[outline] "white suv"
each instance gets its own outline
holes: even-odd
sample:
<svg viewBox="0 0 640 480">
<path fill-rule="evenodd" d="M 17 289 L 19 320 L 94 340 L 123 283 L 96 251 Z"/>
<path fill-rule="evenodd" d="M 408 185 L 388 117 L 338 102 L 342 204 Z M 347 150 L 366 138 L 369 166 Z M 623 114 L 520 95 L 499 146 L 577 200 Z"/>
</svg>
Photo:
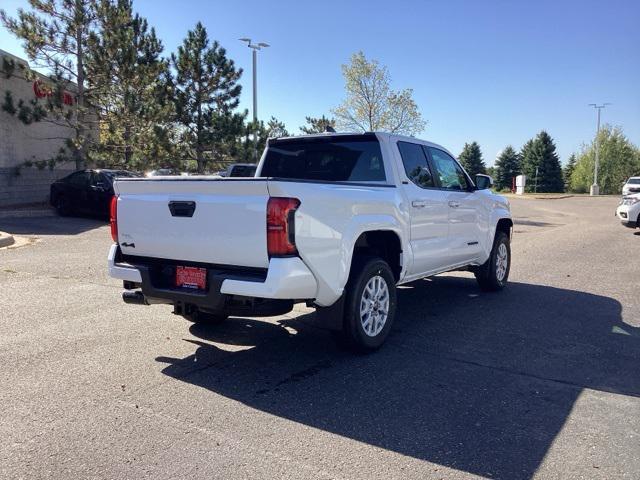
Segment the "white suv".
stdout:
<svg viewBox="0 0 640 480">
<path fill-rule="evenodd" d="M 629 195 L 623 198 L 616 210 L 616 214 L 624 226 L 631 228 L 635 228 L 640 227 L 640 193 Z"/>
<path fill-rule="evenodd" d="M 631 194 L 640 193 L 640 176 L 636 176 L 634 177 L 630 177 L 627 181 L 623 186 L 622 191 L 622 196 L 633 195 Z"/>
</svg>

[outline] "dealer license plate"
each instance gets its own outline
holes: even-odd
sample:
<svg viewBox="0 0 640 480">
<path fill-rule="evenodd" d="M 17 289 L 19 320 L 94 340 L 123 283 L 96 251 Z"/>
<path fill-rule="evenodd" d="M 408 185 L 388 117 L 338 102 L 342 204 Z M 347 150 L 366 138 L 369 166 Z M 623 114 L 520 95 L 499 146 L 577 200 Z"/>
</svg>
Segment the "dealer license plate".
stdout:
<svg viewBox="0 0 640 480">
<path fill-rule="evenodd" d="M 200 290 L 204 290 L 206 287 L 206 269 L 204 268 L 181 266 L 177 266 L 176 269 L 175 283 L 176 287 L 182 287 Z"/>
</svg>

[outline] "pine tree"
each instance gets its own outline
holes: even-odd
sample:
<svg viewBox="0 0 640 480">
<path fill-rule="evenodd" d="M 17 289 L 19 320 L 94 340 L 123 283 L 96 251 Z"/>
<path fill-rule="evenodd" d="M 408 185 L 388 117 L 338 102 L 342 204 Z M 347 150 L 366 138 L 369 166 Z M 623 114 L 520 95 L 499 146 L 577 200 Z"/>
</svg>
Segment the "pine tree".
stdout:
<svg viewBox="0 0 640 480">
<path fill-rule="evenodd" d="M 18 9 L 17 18 L 10 18 L 5 11 L 0 10 L 0 18 L 7 29 L 22 41 L 28 56 L 35 66 L 49 70 L 51 74 L 52 90 L 57 93 L 45 99 L 46 116 L 41 119 L 73 129 L 73 137 L 66 143 L 76 164 L 76 168 L 82 168 L 87 159 L 88 151 L 93 137 L 89 122 L 92 117 L 90 109 L 91 101 L 91 93 L 87 88 L 87 78 L 85 65 L 88 40 L 95 23 L 95 0 L 29 0 L 31 10 Z M 72 106 L 67 105 L 62 96 L 64 90 L 70 90 L 74 97 Z"/>
<path fill-rule="evenodd" d="M 234 153 L 236 161 L 251 163 L 255 161 L 254 151 L 257 152 L 257 157 L 259 158 L 264 149 L 269 138 L 276 138 L 290 135 L 283 122 L 272 116 L 266 125 L 263 121 L 254 122 L 252 121 L 245 123 L 243 130 L 243 135 L 238 139 Z"/>
<path fill-rule="evenodd" d="M 572 154 L 569 159 L 566 165 L 563 169 L 563 176 L 565 191 L 571 191 L 571 179 L 576 163 L 577 159 L 575 154 Z"/>
<path fill-rule="evenodd" d="M 256 157 L 259 157 L 264 148 L 269 137 L 269 132 L 263 121 L 248 121 L 243 127 L 243 133 L 241 138 L 239 138 L 236 151 L 236 156 L 239 162 L 251 163 L 256 161 Z"/>
<path fill-rule="evenodd" d="M 272 138 L 285 137 L 289 136 L 289 132 L 288 132 L 284 123 L 272 116 L 268 122 L 267 125 L 268 134 L 268 138 Z"/>
<path fill-rule="evenodd" d="M 198 172 L 204 172 L 207 161 L 216 156 L 213 152 L 215 142 L 214 129 L 225 129 L 224 138 L 232 134 L 231 130 L 239 126 L 233 110 L 237 108 L 242 87 L 237 83 L 243 71 L 236 68 L 234 62 L 227 57 L 225 49 L 221 47 L 217 41 L 210 43 L 206 30 L 199 21 L 194 29 L 188 32 L 183 44 L 178 47 L 178 52 L 170 58 L 176 72 L 175 83 L 175 97 L 176 119 L 184 129 L 183 142 L 187 156 L 196 160 Z"/>
<path fill-rule="evenodd" d="M 479 174 L 484 174 L 486 171 L 486 167 L 483 160 L 481 151 L 478 143 L 474 141 L 471 143 L 465 143 L 463 150 L 458 159 L 467 172 L 472 178 Z"/>
<path fill-rule="evenodd" d="M 534 139 L 530 139 L 522 146 L 519 153 L 520 163 L 520 171 L 522 175 L 525 175 L 526 179 L 526 191 L 533 191 L 535 172 L 535 166 L 533 156 Z"/>
<path fill-rule="evenodd" d="M 522 159 L 522 171 L 527 177 L 527 191 L 548 192 L 562 192 L 564 189 L 564 182 L 562 174 L 562 170 L 553 140 L 547 132 L 541 131 L 535 138 L 527 142 L 523 148 L 521 155 Z M 536 186 L 536 168 L 538 169 L 537 176 L 537 189 Z"/>
<path fill-rule="evenodd" d="M 306 125 L 300 127 L 300 131 L 305 134 L 311 134 L 322 133 L 326 132 L 328 127 L 335 129 L 336 123 L 335 119 L 331 118 L 326 118 L 323 114 L 323 116 L 319 118 L 309 117 L 310 116 L 305 117 L 306 121 Z"/>
<path fill-rule="evenodd" d="M 101 129 L 101 150 L 111 164 L 115 162 L 127 168 L 147 168 L 149 158 L 156 160 L 169 148 L 167 131 L 173 109 L 168 93 L 168 62 L 161 58 L 163 47 L 153 28 L 149 29 L 146 19 L 133 12 L 131 0 L 101 0 L 98 9 L 98 30 L 90 35 L 87 68 L 90 83 L 97 98 Z"/>
<path fill-rule="evenodd" d="M 496 162 L 495 173 L 495 187 L 499 190 L 512 188 L 514 177 L 520 174 L 520 160 L 518 155 L 511 145 L 508 145 L 501 153 Z"/>
</svg>

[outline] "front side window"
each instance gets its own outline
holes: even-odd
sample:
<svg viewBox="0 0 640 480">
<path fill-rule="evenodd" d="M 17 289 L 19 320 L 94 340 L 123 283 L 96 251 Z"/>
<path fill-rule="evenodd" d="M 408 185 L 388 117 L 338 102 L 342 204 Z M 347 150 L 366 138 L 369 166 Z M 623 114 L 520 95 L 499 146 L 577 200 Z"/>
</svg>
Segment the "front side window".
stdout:
<svg viewBox="0 0 640 480">
<path fill-rule="evenodd" d="M 379 143 L 377 139 L 367 136 L 337 136 L 339 137 L 317 138 L 309 140 L 296 139 L 273 142 L 269 145 L 261 172 L 261 176 L 293 179 L 327 181 L 381 182 L 386 180 L 383 161 Z"/>
<path fill-rule="evenodd" d="M 407 176 L 413 183 L 422 188 L 431 188 L 435 186 L 433 177 L 429 168 L 427 158 L 422 146 L 414 143 L 400 141 L 397 143 L 403 163 L 405 171 Z"/>
<path fill-rule="evenodd" d="M 464 172 L 455 160 L 455 159 L 443 151 L 432 147 L 428 147 L 429 151 L 430 152 L 440 187 L 451 190 L 465 191 L 469 189 L 469 184 Z"/>
</svg>

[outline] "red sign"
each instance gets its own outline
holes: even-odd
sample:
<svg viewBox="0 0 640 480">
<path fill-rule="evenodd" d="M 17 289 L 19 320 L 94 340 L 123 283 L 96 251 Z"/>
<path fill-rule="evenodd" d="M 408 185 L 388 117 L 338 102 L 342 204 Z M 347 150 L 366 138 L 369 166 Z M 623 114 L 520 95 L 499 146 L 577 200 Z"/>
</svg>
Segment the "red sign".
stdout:
<svg viewBox="0 0 640 480">
<path fill-rule="evenodd" d="M 54 88 L 40 80 L 36 80 L 33 84 L 33 89 L 35 94 L 37 98 L 41 98 L 50 97 L 54 95 Z M 64 90 L 62 100 L 64 104 L 70 106 L 75 103 L 75 99 L 72 93 Z"/>
</svg>

